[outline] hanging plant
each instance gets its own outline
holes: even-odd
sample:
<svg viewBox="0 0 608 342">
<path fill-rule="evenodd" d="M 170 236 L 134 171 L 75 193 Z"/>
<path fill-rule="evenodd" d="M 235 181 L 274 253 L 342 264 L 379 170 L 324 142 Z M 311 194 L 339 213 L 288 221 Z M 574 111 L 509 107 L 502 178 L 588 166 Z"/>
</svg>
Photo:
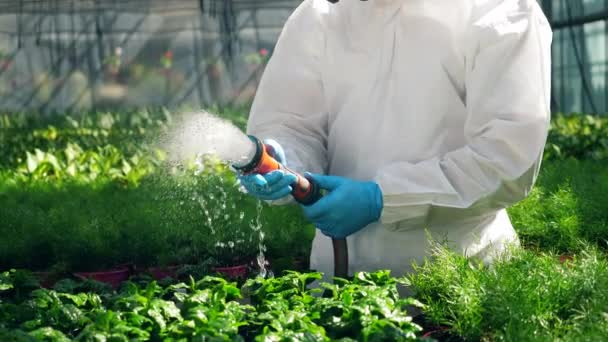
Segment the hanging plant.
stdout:
<svg viewBox="0 0 608 342">
<path fill-rule="evenodd" d="M 264 48 L 263 48 L 258 51 L 248 54 L 245 57 L 245 62 L 249 65 L 259 66 L 259 65 L 267 63 L 269 57 L 269 53 L 268 49 Z"/>
</svg>

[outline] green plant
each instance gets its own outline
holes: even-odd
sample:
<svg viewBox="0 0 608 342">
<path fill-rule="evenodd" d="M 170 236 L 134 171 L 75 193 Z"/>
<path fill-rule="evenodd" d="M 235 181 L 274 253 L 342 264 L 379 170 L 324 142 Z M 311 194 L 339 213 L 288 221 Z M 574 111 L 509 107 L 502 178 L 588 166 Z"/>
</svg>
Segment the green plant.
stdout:
<svg viewBox="0 0 608 342">
<path fill-rule="evenodd" d="M 121 66 L 122 62 L 122 48 L 118 47 L 114 50 L 114 51 L 112 55 L 108 56 L 104 61 L 104 64 L 108 66 L 111 74 L 117 74 Z"/>
<path fill-rule="evenodd" d="M 589 115 L 575 113 L 570 115 L 558 114 L 554 115 L 551 122 L 551 126 L 545 151 L 545 160 L 552 159 L 561 159 L 570 158 L 600 160 L 608 158 L 608 120 L 605 116 Z"/>
<path fill-rule="evenodd" d="M 608 169 L 605 162 L 589 160 L 582 161 L 571 159 L 545 162 L 535 188 L 527 198 L 508 210 L 513 223 L 523 243 L 526 247 L 538 250 L 553 251 L 559 253 L 574 253 L 581 250 L 585 245 L 580 241 L 591 243 L 600 247 L 605 250 L 607 246 L 606 241 L 606 234 L 608 230 L 608 214 L 605 209 L 606 205 L 605 195 L 608 190 Z"/>
<path fill-rule="evenodd" d="M 87 340 L 95 339 L 138 340 L 185 340 L 202 339 L 238 341 L 249 340 L 257 341 L 303 339 L 314 341 L 331 341 L 335 335 L 343 335 L 343 341 L 356 339 L 362 341 L 378 340 L 415 341 L 420 329 L 407 314 L 405 305 L 417 305 L 416 301 L 397 298 L 395 285 L 399 280 L 391 279 L 387 272 L 358 274 L 353 282 L 344 282 L 339 286 L 321 284 L 334 290 L 334 297 L 322 298 L 314 294 L 318 291 L 309 287 L 310 283 L 321 278 L 319 273 L 305 274 L 291 273 L 282 278 L 254 279 L 241 288 L 220 278 L 206 277 L 196 281 L 192 278 L 185 282 L 161 286 L 155 282 L 125 283 L 117 293 L 109 289 L 89 290 L 77 283 L 67 280 L 53 289 L 32 289 L 19 299 L 9 296 L 0 305 L 0 335 L 11 338 L 22 337 Z M 252 304 L 240 303 L 250 295 Z"/>
<path fill-rule="evenodd" d="M 608 299 L 608 263 L 604 255 L 589 247 L 572 261 L 562 264 L 554 254 L 539 254 L 521 249 L 514 248 L 497 260 L 490 266 L 484 266 L 479 261 L 468 259 L 435 243 L 432 259 L 416 267 L 416 272 L 408 277 L 417 298 L 427 306 L 424 312 L 426 319 L 434 325 L 447 325 L 452 333 L 468 340 L 545 341 L 571 341 L 574 336 L 584 337 L 586 328 L 593 327 L 594 334 L 607 334 L 604 314 Z"/>
<path fill-rule="evenodd" d="M 172 51 L 166 51 L 162 56 L 160 60 L 160 62 L 161 66 L 165 69 L 169 69 L 172 67 L 173 61 L 173 55 Z"/>
<path fill-rule="evenodd" d="M 267 62 L 269 58 L 269 52 L 267 49 L 263 48 L 258 51 L 247 54 L 244 58 L 245 62 L 250 65 L 258 65 L 263 64 Z"/>
</svg>

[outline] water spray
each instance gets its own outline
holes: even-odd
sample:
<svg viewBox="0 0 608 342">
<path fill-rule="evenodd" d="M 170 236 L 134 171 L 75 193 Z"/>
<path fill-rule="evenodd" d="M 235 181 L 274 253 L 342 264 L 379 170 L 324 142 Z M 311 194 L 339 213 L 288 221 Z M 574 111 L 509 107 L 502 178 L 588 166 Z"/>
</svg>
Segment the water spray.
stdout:
<svg viewBox="0 0 608 342">
<path fill-rule="evenodd" d="M 297 180 L 293 186 L 292 195 L 297 202 L 306 206 L 311 205 L 318 201 L 322 196 L 319 185 L 312 177 L 300 174 L 290 169 L 278 162 L 275 158 L 275 150 L 269 145 L 265 144 L 256 137 L 250 135 L 248 136 L 255 148 L 251 149 L 251 157 L 248 156 L 242 163 L 233 164 L 233 167 L 238 171 L 244 174 L 253 174 L 251 173 L 265 174 L 277 170 L 281 170 L 296 176 Z M 348 252 L 346 239 L 332 239 L 334 254 L 334 276 L 344 278 L 348 278 Z"/>
</svg>

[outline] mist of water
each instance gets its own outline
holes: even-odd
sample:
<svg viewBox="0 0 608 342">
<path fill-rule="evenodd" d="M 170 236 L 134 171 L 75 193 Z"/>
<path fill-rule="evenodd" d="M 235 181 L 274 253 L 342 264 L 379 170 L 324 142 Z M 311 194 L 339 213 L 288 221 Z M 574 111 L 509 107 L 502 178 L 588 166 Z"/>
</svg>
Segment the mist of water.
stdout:
<svg viewBox="0 0 608 342">
<path fill-rule="evenodd" d="M 181 114 L 170 131 L 167 139 L 163 144 L 171 162 L 183 162 L 187 160 L 192 160 L 204 155 L 213 155 L 228 163 L 235 164 L 244 164 L 252 158 L 255 151 L 255 146 L 249 138 L 243 132 L 228 121 L 220 118 L 210 113 L 203 111 Z"/>
<path fill-rule="evenodd" d="M 208 112 L 201 111 L 180 114 L 168 134 L 160 143 L 168 153 L 168 157 L 171 162 L 180 164 L 193 159 L 202 171 L 205 166 L 199 162 L 202 156 L 212 155 L 229 164 L 243 165 L 252 159 L 257 147 L 243 132 L 228 121 L 220 118 Z M 221 232 L 217 232 L 217 227 L 232 226 L 225 223 L 235 223 L 234 226 L 241 226 L 245 216 L 242 211 L 236 216 L 237 211 L 234 201 L 228 209 L 229 196 L 224 190 L 222 186 L 218 185 L 219 199 L 212 194 L 192 199 L 198 201 L 206 219 L 206 223 L 210 228 L 212 236 L 222 236 Z M 273 277 L 272 272 L 268 269 L 264 253 L 267 249 L 264 242 L 265 238 L 261 223 L 262 205 L 258 201 L 255 218 L 250 221 L 249 227 L 258 238 L 258 254 L 256 260 L 259 270 L 259 276 L 266 277 Z M 215 247 L 234 249 L 236 245 L 244 242 L 242 232 L 229 241 L 218 241 Z"/>
</svg>

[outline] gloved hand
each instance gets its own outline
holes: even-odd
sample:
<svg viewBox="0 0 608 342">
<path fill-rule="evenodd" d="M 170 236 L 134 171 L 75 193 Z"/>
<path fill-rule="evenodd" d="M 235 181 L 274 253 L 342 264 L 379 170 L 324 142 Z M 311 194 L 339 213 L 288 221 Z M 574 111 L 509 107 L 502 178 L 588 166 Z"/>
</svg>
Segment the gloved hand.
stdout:
<svg viewBox="0 0 608 342">
<path fill-rule="evenodd" d="M 383 206 L 383 198 L 379 185 L 373 182 L 362 182 L 342 177 L 317 175 L 311 175 L 321 188 L 330 191 L 324 197 L 314 204 L 309 206 L 303 206 L 305 216 L 319 228 L 324 234 L 333 238 L 344 238 L 357 232 L 369 224 L 379 220 Z"/>
<path fill-rule="evenodd" d="M 264 175 L 255 173 L 247 175 L 239 175 L 240 183 L 244 186 L 248 193 L 262 200 L 277 200 L 290 195 L 292 189 L 291 185 L 297 180 L 296 176 L 280 170 L 276 170 Z M 270 155 L 283 165 L 287 165 L 284 151 L 279 143 L 271 139 L 262 141 L 271 148 Z"/>
</svg>

